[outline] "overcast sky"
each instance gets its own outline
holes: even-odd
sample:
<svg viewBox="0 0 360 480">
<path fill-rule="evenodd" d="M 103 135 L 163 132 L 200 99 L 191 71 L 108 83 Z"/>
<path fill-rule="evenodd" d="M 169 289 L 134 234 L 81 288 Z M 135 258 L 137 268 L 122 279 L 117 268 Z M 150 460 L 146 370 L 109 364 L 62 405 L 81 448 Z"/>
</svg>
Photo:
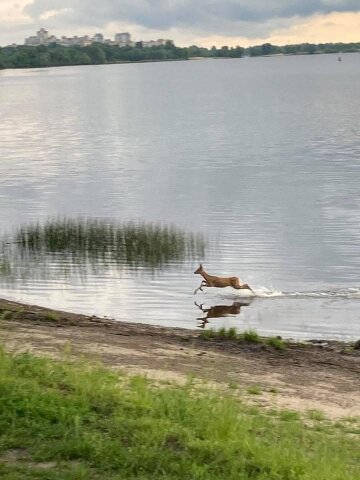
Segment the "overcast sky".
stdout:
<svg viewBox="0 0 360 480">
<path fill-rule="evenodd" d="M 57 36 L 90 34 L 101 32 L 111 39 L 115 33 L 126 31 L 130 32 L 134 40 L 145 40 L 161 38 L 173 39 L 177 45 L 184 46 L 194 44 L 206 46 L 238 45 L 245 46 L 268 42 L 279 44 L 309 42 L 342 42 L 360 41 L 360 0 L 0 0 L 0 44 L 23 43 L 25 37 L 35 33 L 40 27 L 44 27 Z"/>
</svg>

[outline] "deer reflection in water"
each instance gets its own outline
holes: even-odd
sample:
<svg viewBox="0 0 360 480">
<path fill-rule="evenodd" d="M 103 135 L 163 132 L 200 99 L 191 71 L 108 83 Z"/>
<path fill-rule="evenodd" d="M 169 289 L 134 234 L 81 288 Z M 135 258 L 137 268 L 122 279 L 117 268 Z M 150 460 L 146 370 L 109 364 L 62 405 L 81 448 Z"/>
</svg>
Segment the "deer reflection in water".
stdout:
<svg viewBox="0 0 360 480">
<path fill-rule="evenodd" d="M 251 301 L 245 302 L 240 302 L 236 301 L 231 305 L 215 305 L 208 308 L 204 308 L 202 304 L 198 305 L 195 301 L 194 304 L 207 316 L 203 317 L 196 317 L 200 321 L 199 328 L 205 328 L 205 325 L 210 321 L 207 319 L 214 318 L 225 317 L 231 315 L 237 315 L 240 313 L 241 307 L 250 305 Z"/>
</svg>

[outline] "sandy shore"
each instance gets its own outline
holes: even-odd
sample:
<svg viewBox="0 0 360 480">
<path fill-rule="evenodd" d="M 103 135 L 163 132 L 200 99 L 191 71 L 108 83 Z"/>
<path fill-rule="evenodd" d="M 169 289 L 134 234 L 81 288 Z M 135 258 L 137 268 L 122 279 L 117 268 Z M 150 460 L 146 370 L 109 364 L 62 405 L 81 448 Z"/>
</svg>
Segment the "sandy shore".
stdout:
<svg viewBox="0 0 360 480">
<path fill-rule="evenodd" d="M 329 418 L 336 418 L 360 415 L 360 350 L 354 350 L 352 345 L 339 342 L 315 343 L 290 343 L 285 350 L 279 351 L 268 345 L 247 343 L 216 339 L 206 340 L 201 338 L 198 331 L 119 322 L 113 320 L 46 309 L 41 307 L 0 300 L 1 336 L 3 344 L 7 350 L 15 352 L 29 351 L 37 355 L 46 355 L 56 358 L 62 358 L 66 355 L 100 360 L 109 366 L 133 373 L 141 373 L 155 379 L 183 382 L 191 375 L 198 379 L 220 387 L 238 389 L 240 395 L 255 403 L 268 407 L 279 407 L 300 410 L 322 410 Z M 249 393 L 248 389 L 256 386 L 256 395 Z"/>
</svg>

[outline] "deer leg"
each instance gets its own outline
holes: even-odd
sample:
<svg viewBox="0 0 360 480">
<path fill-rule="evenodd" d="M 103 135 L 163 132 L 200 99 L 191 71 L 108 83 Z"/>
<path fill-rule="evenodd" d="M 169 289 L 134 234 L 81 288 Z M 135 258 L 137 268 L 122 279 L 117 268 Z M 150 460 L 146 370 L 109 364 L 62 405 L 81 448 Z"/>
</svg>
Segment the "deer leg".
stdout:
<svg viewBox="0 0 360 480">
<path fill-rule="evenodd" d="M 200 323 L 202 324 L 198 325 L 198 328 L 205 328 L 205 326 L 208 322 L 209 321 L 205 318 L 199 317 L 196 319 L 202 322 Z"/>
<path fill-rule="evenodd" d="M 201 305 L 197 304 L 197 302 L 194 302 L 194 303 L 199 309 L 203 311 L 203 304 L 199 304 Z"/>
<path fill-rule="evenodd" d="M 198 290 L 203 291 L 202 288 L 204 286 L 209 286 L 207 282 L 204 280 L 203 280 L 198 288 L 194 291 L 194 295 L 196 294 Z"/>
</svg>

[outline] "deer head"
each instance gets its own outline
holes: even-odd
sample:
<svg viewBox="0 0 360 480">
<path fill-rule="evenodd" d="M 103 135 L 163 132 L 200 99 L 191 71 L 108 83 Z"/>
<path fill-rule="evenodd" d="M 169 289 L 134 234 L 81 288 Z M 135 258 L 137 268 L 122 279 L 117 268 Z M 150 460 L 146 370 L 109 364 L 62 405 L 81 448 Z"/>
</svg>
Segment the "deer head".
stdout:
<svg viewBox="0 0 360 480">
<path fill-rule="evenodd" d="M 203 271 L 203 268 L 202 264 L 200 264 L 197 270 L 194 271 L 194 274 L 200 274 L 200 276 Z"/>
</svg>

